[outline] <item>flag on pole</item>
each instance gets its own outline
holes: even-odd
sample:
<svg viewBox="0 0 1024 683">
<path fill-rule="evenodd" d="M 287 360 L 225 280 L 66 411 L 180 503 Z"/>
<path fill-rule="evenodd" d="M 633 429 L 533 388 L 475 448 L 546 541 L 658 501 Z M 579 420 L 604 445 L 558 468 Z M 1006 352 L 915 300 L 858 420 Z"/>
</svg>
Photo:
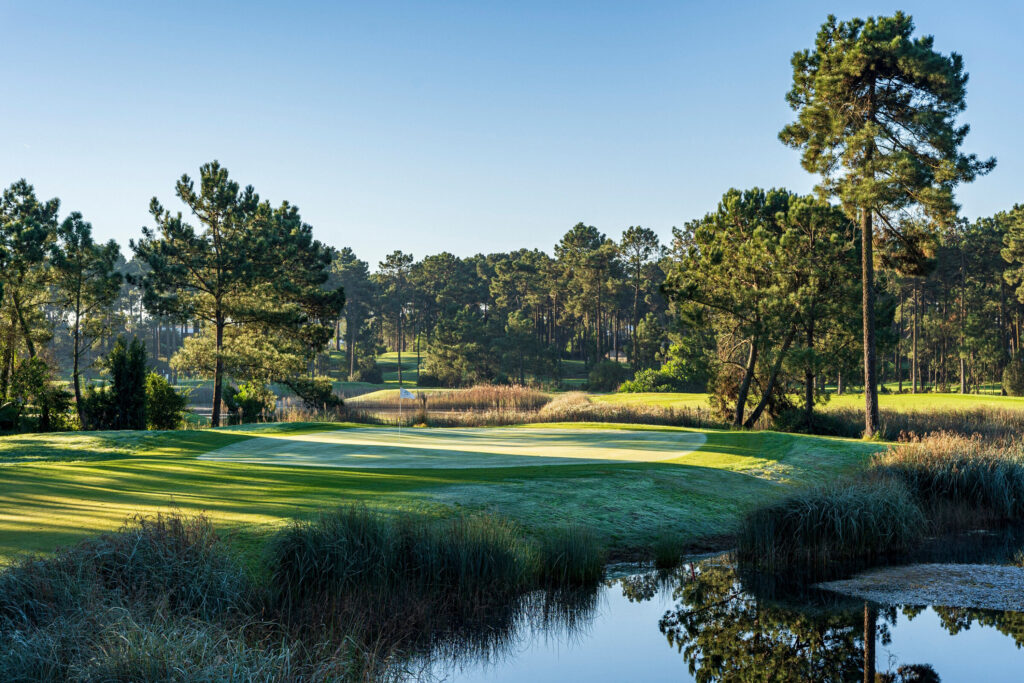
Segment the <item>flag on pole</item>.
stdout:
<svg viewBox="0 0 1024 683">
<path fill-rule="evenodd" d="M 400 399 L 415 399 L 416 397 L 414 393 L 410 391 L 403 387 L 400 387 Z"/>
</svg>

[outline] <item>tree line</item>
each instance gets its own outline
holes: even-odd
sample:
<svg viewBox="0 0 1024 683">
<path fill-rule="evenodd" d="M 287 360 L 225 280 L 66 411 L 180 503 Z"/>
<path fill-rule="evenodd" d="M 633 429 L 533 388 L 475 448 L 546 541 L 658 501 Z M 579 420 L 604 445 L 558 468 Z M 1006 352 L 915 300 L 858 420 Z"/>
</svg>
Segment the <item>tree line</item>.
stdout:
<svg viewBox="0 0 1024 683">
<path fill-rule="evenodd" d="M 0 202 L 0 401 L 26 403 L 18 370 L 28 361 L 69 382 L 83 424 L 83 377 L 96 378 L 96 364 L 122 335 L 136 336 L 148 347 L 155 368 L 176 382 L 185 376 L 212 379 L 212 420 L 218 425 L 224 399 L 260 395 L 259 387 L 277 381 L 316 404 L 331 393 L 331 381 L 383 382 L 376 359 L 383 350 L 399 352 L 398 376 L 414 360 L 420 386 L 460 386 L 482 382 L 529 383 L 556 388 L 583 367 L 592 389 L 710 391 L 720 413 L 736 426 L 751 426 L 767 415 L 810 427 L 826 393 L 856 386 L 865 393 L 865 432 L 878 430 L 878 391 L 971 390 L 1009 378 L 1002 389 L 1024 390 L 1020 326 L 1024 296 L 1024 207 L 971 221 L 961 218 L 954 190 L 995 168 L 995 160 L 964 153 L 967 74 L 960 54 L 937 52 L 932 36 L 915 36 L 912 18 L 899 12 L 889 17 L 824 22 L 812 48 L 795 53 L 789 102 L 795 118 L 778 136 L 821 181 L 807 197 L 779 188 L 729 189 L 713 211 L 674 230 L 667 245 L 651 229 L 632 225 L 613 237 L 583 222 L 571 227 L 549 252 L 533 249 L 460 257 L 446 251 L 421 258 L 397 250 L 373 266 L 351 250 L 320 243 L 292 203 L 273 204 L 236 182 L 217 161 L 203 166 L 196 181 L 183 175 L 173 187 L 188 214 L 171 212 L 155 197 L 150 204 L 152 222 L 123 254 L 117 243 L 95 243 L 90 224 L 75 211 L 59 219 L 60 202 L 40 199 L 24 179 L 9 186 Z"/>
</svg>

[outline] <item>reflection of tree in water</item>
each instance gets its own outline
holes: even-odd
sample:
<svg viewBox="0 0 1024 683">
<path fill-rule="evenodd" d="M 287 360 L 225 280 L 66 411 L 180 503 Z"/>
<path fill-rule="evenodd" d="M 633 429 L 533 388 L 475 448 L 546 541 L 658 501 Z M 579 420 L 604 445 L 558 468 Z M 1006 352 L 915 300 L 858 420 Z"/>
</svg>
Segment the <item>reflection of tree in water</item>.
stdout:
<svg viewBox="0 0 1024 683">
<path fill-rule="evenodd" d="M 999 632 L 1013 639 L 1018 649 L 1024 647 L 1024 613 L 1019 612 L 991 610 L 957 607 L 932 607 L 933 611 L 937 614 L 944 629 L 952 635 L 968 630 L 976 623 L 980 626 L 993 627 Z M 910 621 L 926 609 L 922 607 L 905 607 L 901 610 Z"/>
<path fill-rule="evenodd" d="M 896 609 L 849 602 L 815 607 L 803 604 L 796 606 L 756 597 L 744 589 L 731 567 L 704 562 L 698 569 L 687 566 L 671 574 L 653 574 L 620 580 L 624 596 L 634 601 L 650 600 L 663 586 L 673 585 L 672 594 L 678 604 L 661 618 L 659 626 L 669 643 L 685 657 L 691 675 L 700 683 L 719 681 L 837 681 L 933 682 L 939 679 L 929 666 L 905 666 L 892 673 L 875 674 L 875 648 L 864 649 L 864 642 L 874 643 L 876 636 L 882 645 L 890 643 L 889 623 L 895 622 Z"/>
</svg>

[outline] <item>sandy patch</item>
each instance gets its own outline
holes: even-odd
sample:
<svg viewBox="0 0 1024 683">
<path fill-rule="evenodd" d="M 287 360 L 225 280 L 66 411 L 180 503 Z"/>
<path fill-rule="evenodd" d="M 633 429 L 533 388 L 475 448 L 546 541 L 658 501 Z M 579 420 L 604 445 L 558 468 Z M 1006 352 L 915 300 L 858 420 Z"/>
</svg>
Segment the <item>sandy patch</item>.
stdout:
<svg viewBox="0 0 1024 683">
<path fill-rule="evenodd" d="M 850 579 L 821 583 L 820 587 L 840 593 L 881 603 L 899 605 L 903 604 L 977 608 L 1010 611 L 1024 611 L 1024 568 L 1008 566 L 962 564 L 919 564 L 915 565 L 879 568 L 862 573 Z"/>
</svg>

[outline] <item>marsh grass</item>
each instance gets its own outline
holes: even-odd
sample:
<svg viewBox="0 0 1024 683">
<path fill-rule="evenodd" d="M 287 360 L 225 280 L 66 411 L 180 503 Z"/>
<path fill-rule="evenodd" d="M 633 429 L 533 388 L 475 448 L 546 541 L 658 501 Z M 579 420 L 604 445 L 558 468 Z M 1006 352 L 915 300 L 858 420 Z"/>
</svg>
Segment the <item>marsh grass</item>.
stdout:
<svg viewBox="0 0 1024 683">
<path fill-rule="evenodd" d="M 527 541 L 513 523 L 485 514 L 439 519 L 407 514 L 389 514 L 360 507 L 349 507 L 322 514 L 314 520 L 293 522 L 268 544 L 265 561 L 269 578 L 271 609 L 296 628 L 335 629 L 357 623 L 365 639 L 409 644 L 422 632 L 455 632 L 462 624 L 510 610 L 532 589 L 595 585 L 603 576 L 603 551 L 590 533 L 574 527 L 546 536 L 536 543 Z"/>
<path fill-rule="evenodd" d="M 441 410 L 432 401 L 428 401 L 426 411 L 419 408 L 405 412 L 401 418 L 393 409 L 369 408 L 363 402 L 351 406 L 347 417 L 355 422 L 396 426 L 422 424 L 433 427 L 479 427 L 539 423 L 587 422 L 673 426 L 696 428 L 722 428 L 723 424 L 710 410 L 698 407 L 680 407 L 643 404 L 594 402 L 584 392 L 569 392 L 557 396 L 537 409 L 518 408 L 510 406 L 459 410 L 454 408 Z"/>
<path fill-rule="evenodd" d="M 737 556 L 740 561 L 770 572 L 805 570 L 826 574 L 833 567 L 866 564 L 908 550 L 919 541 L 926 527 L 923 513 L 904 486 L 900 482 L 881 480 L 877 481 L 856 481 L 807 489 L 755 510 L 742 521 L 737 540 Z"/>
<path fill-rule="evenodd" d="M 397 410 L 400 405 L 411 412 L 416 411 L 421 400 L 426 399 L 427 410 L 444 411 L 495 411 L 530 412 L 538 410 L 551 400 L 551 395 L 533 388 L 513 385 L 478 385 L 466 389 L 444 390 L 415 390 L 419 400 L 415 402 L 408 400 L 399 400 L 398 391 L 377 392 L 373 395 L 349 399 L 350 406 L 365 411 L 384 410 Z"/>
<path fill-rule="evenodd" d="M 870 470 L 870 476 L 899 480 L 928 514 L 937 529 L 951 530 L 1022 521 L 1024 517 L 1024 450 L 1019 442 L 1001 446 L 986 441 L 979 436 L 968 437 L 946 432 L 907 440 L 874 457 Z"/>
<path fill-rule="evenodd" d="M 1006 445 L 988 442 L 978 435 L 970 437 L 949 433 L 936 433 L 923 438 L 910 438 L 873 457 L 868 470 L 853 478 L 826 487 L 804 490 L 753 511 L 744 518 L 736 544 L 739 561 L 770 571 L 805 569 L 821 573 L 830 568 L 863 566 L 908 551 L 920 545 L 926 538 L 968 530 L 996 528 L 1024 521 L 1024 450 L 1019 442 Z"/>
<path fill-rule="evenodd" d="M 981 405 L 972 407 L 956 408 L 941 405 L 927 410 L 899 410 L 887 408 L 880 409 L 880 437 L 892 441 L 911 439 L 915 435 L 946 433 L 970 437 L 976 434 L 988 442 L 1005 445 L 1019 438 L 1024 432 L 1024 409 Z M 821 412 L 823 430 L 813 432 L 836 436 L 857 437 L 862 434 L 864 425 L 864 410 L 841 406 L 831 407 L 826 406 Z"/>
</svg>

